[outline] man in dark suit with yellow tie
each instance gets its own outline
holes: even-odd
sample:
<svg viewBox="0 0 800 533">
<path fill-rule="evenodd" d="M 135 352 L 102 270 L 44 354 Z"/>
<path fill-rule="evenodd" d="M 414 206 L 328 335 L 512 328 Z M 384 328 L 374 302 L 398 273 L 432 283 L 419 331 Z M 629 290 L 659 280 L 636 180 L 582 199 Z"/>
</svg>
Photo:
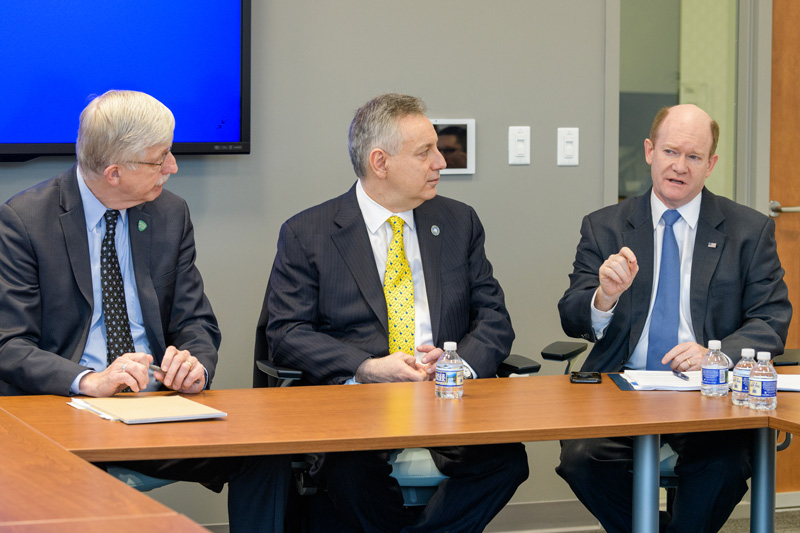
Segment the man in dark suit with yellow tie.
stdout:
<svg viewBox="0 0 800 533">
<path fill-rule="evenodd" d="M 646 161 L 651 166 L 652 188 L 647 194 L 595 211 L 584 218 L 570 285 L 558 305 L 565 333 L 595 342 L 582 370 L 612 372 L 628 369 L 699 371 L 709 340 L 720 340 L 731 369 L 745 347 L 782 354 L 792 313 L 776 247 L 773 222 L 769 217 L 708 191 L 704 185 L 719 156 L 715 153 L 720 129 L 706 112 L 690 104 L 660 110 L 644 143 Z M 673 532 L 719 530 L 745 493 L 751 472 L 752 434 L 748 431 L 661 435 L 678 455 L 676 469 L 678 483 L 672 517 L 664 516 L 663 525 Z M 568 482 L 576 494 L 609 532 L 628 531 L 632 528 L 632 438 L 564 440 L 558 472 Z"/>
<path fill-rule="evenodd" d="M 171 149 L 175 120 L 170 110 L 150 95 L 133 91 L 110 91 L 92 100 L 81 114 L 77 145 L 78 164 L 60 175 L 20 193 L 0 207 L 0 395 L 37 394 L 111 396 L 129 387 L 133 392 L 162 389 L 194 394 L 208 388 L 214 375 L 221 335 L 196 265 L 193 229 L 186 201 L 162 188 L 169 176 L 179 170 Z M 159 478 L 202 482 L 221 490 L 223 483 L 229 482 L 229 513 L 231 531 L 282 531 L 290 473 L 288 458 L 278 456 L 127 462 L 124 466 Z M 159 367 L 155 372 L 148 368 L 153 362 Z"/>
<path fill-rule="evenodd" d="M 508 355 L 514 335 L 501 290 L 484 252 L 484 231 L 474 209 L 462 203 L 436 195 L 440 171 L 446 165 L 437 148 L 437 136 L 420 99 L 391 93 L 373 99 L 357 111 L 350 128 L 349 148 L 358 182 L 343 195 L 294 216 L 283 225 L 261 317 L 259 342 L 268 341 L 269 356 L 278 365 L 301 369 L 307 384 L 333 384 L 431 380 L 444 341 L 455 341 L 472 377 L 493 378 L 499 363 Z M 311 472 L 317 481 L 326 486 L 340 521 L 359 531 L 480 531 L 502 508 L 528 474 L 526 455 L 521 443 L 502 445 L 435 448 L 430 451 L 439 469 L 448 476 L 417 520 L 405 512 L 401 493 L 387 462 L 389 452 L 326 453 Z M 396 290 L 414 301 L 396 304 Z"/>
</svg>

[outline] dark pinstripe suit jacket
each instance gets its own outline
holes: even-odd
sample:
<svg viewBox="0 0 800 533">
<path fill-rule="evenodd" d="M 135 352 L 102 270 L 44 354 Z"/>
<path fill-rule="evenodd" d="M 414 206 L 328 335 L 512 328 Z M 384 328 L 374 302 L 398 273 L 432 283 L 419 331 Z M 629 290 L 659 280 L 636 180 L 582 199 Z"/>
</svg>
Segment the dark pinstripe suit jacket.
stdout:
<svg viewBox="0 0 800 533">
<path fill-rule="evenodd" d="M 775 355 L 783 353 L 792 311 L 776 247 L 774 222 L 767 216 L 703 189 L 691 271 L 690 308 L 692 324 L 697 342 L 704 345 L 711 339 L 721 340 L 723 350 L 735 363 L 740 357 L 742 348 L 747 347 L 768 351 Z M 645 195 L 596 211 L 584 218 L 570 286 L 558 304 L 563 328 L 568 335 L 596 342 L 591 324 L 590 303 L 597 285 L 599 268 L 608 256 L 627 246 L 635 253 L 640 269 L 631 287 L 622 294 L 603 338 L 596 343 L 582 367 L 586 370 L 607 372 L 620 371 L 631 355 L 642 333 L 646 320 L 653 287 L 654 242 L 649 190 Z"/>
<path fill-rule="evenodd" d="M 265 357 L 267 339 L 270 359 L 276 364 L 303 370 L 305 382 L 312 384 L 338 384 L 353 376 L 361 363 L 367 358 L 388 355 L 387 310 L 365 223 L 353 188 L 343 195 L 300 213 L 286 222 L 281 228 L 277 253 L 268 285 L 257 334 L 256 358 Z M 484 231 L 475 211 L 463 203 L 437 196 L 414 210 L 430 309 L 434 342 L 440 348 L 445 341 L 457 341 L 459 354 L 483 377 L 493 376 L 499 363 L 509 354 L 514 335 L 501 290 L 484 252 Z M 441 230 L 437 236 L 430 229 L 434 224 Z"/>
</svg>

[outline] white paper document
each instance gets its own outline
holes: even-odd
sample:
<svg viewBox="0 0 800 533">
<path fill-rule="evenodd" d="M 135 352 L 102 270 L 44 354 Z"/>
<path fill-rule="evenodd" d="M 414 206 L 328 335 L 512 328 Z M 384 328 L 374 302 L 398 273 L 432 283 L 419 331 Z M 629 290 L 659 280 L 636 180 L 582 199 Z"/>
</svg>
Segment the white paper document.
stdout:
<svg viewBox="0 0 800 533">
<path fill-rule="evenodd" d="M 667 390 L 700 391 L 702 379 L 700 371 L 692 371 L 683 373 L 690 379 L 684 380 L 676 376 L 670 371 L 647 371 L 625 370 L 621 376 L 633 386 L 635 390 Z"/>
<path fill-rule="evenodd" d="M 700 391 L 702 380 L 701 371 L 691 371 L 682 373 L 690 379 L 684 380 L 676 376 L 670 371 L 646 371 L 626 370 L 620 375 L 632 385 L 635 390 L 665 390 Z M 778 391 L 800 391 L 800 374 L 778 374 Z M 732 371 L 728 371 L 729 382 L 732 381 Z"/>
</svg>

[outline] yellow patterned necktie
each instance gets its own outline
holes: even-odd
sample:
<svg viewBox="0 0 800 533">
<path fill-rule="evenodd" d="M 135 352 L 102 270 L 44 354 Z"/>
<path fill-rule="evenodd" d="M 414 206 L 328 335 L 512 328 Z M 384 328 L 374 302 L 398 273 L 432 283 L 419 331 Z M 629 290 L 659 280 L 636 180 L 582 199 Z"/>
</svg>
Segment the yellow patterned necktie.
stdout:
<svg viewBox="0 0 800 533">
<path fill-rule="evenodd" d="M 389 329 L 389 343 L 390 353 L 401 351 L 414 356 L 414 333 L 415 329 L 414 290 L 410 266 L 405 255 L 403 240 L 403 219 L 397 216 L 393 216 L 388 219 L 393 229 L 393 235 L 389 247 L 384 282 L 384 292 L 387 304 Z"/>
</svg>

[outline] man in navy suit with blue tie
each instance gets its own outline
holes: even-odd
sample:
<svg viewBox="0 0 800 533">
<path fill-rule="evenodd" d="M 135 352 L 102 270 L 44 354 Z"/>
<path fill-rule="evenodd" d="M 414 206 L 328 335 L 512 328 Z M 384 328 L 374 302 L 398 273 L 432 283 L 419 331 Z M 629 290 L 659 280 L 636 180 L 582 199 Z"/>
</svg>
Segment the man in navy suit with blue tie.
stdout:
<svg viewBox="0 0 800 533">
<path fill-rule="evenodd" d="M 646 161 L 651 165 L 652 189 L 646 194 L 602 209 L 584 218 L 570 285 L 558 305 L 565 333 L 595 342 L 582 370 L 608 372 L 635 369 L 699 370 L 709 340 L 719 339 L 732 367 L 745 347 L 782 354 L 792 313 L 776 247 L 773 222 L 769 217 L 711 193 L 703 187 L 717 160 L 718 125 L 707 113 L 690 104 L 660 110 L 644 143 Z M 747 431 L 661 435 L 679 456 L 675 470 L 679 480 L 672 515 L 661 520 L 667 531 L 718 531 L 744 495 L 751 472 L 751 433 Z M 630 531 L 632 524 L 632 438 L 572 440 L 562 442 L 561 465 L 556 469 L 608 532 Z"/>
<path fill-rule="evenodd" d="M 437 135 L 419 98 L 389 93 L 373 99 L 358 110 L 351 124 L 349 139 L 350 155 L 358 181 L 343 195 L 294 216 L 283 225 L 261 317 L 259 342 L 268 341 L 269 356 L 277 365 L 301 369 L 307 385 L 431 380 L 443 343 L 454 340 L 472 378 L 491 378 L 510 350 L 514 335 L 502 292 L 484 252 L 484 229 L 472 207 L 437 195 L 439 172 L 446 164 L 437 147 Z M 418 518 L 404 510 L 402 495 L 387 463 L 389 450 L 325 454 L 311 473 L 326 488 L 336 509 L 339 523 L 357 531 L 481 531 L 528 476 L 527 458 L 522 443 L 498 445 L 432 448 L 431 453 L 438 468 L 447 476 Z M 396 349 L 384 286 L 388 255 L 395 233 L 390 218 L 396 222 L 413 282 L 413 338 L 408 349 Z"/>
</svg>

